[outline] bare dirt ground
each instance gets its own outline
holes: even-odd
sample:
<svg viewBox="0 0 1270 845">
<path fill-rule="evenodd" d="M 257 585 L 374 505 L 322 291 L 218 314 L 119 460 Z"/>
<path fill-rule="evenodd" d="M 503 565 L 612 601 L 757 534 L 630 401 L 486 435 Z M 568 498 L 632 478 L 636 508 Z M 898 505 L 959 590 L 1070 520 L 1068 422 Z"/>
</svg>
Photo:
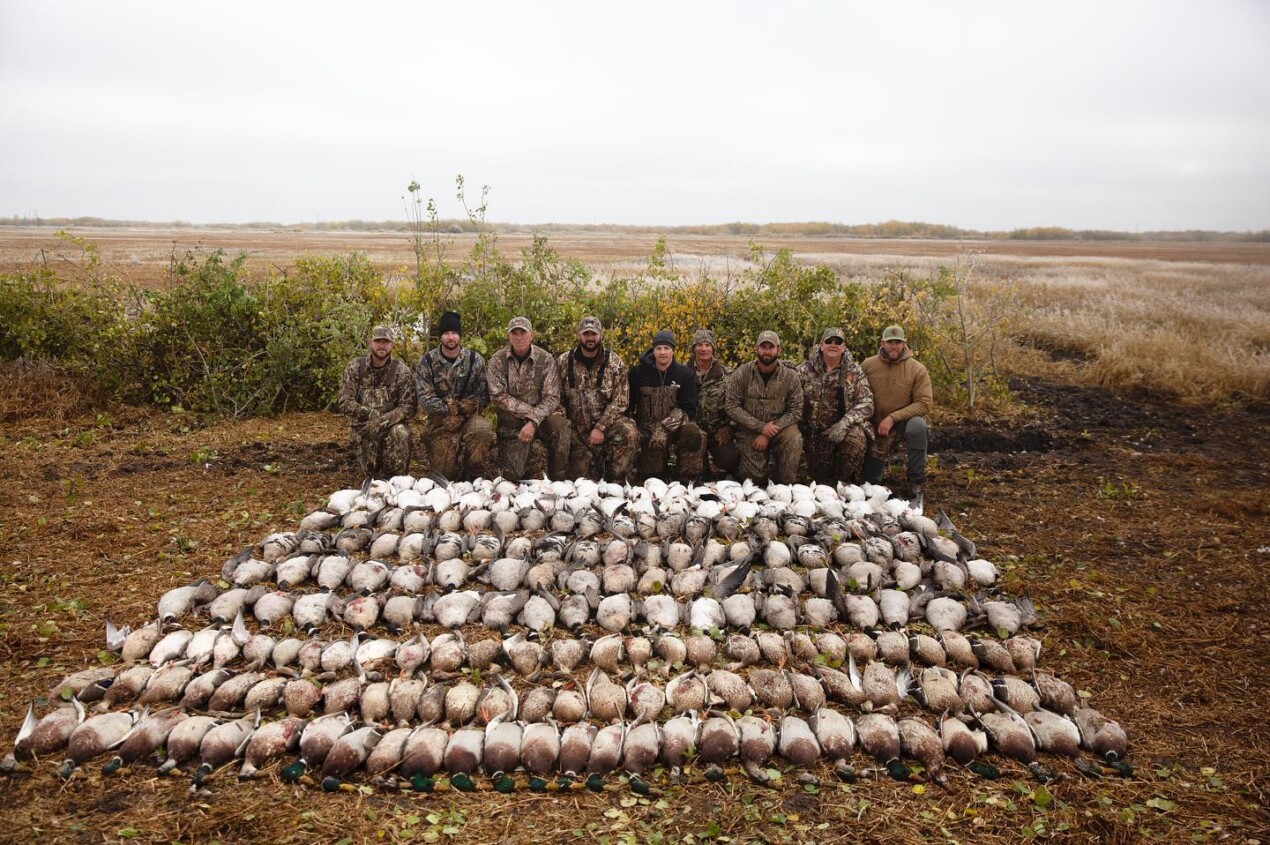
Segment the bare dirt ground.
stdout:
<svg viewBox="0 0 1270 845">
<path fill-rule="evenodd" d="M 220 249 L 232 256 L 246 252 L 248 271 L 261 272 L 271 267 L 290 268 L 298 256 L 364 253 L 380 270 L 404 272 L 415 265 L 410 237 L 404 232 L 358 233 L 197 229 L 127 229 L 78 227 L 71 232 L 96 244 L 108 269 L 139 286 L 154 286 L 164 281 L 169 260 L 192 250 L 207 253 Z M 954 258 L 961 250 L 977 250 L 987 255 L 1118 258 L 1270 265 L 1270 243 L 1235 243 L 941 240 L 865 239 L 834 237 L 773 237 L 669 235 L 666 246 L 680 263 L 701 259 L 741 261 L 748 258 L 750 241 L 756 241 L 769 250 L 788 249 L 796 254 L 833 255 L 886 255 Z M 646 261 L 658 237 L 653 234 L 551 232 L 548 242 L 560 255 L 598 265 Z M 0 273 L 44 261 L 56 266 L 62 253 L 77 259 L 77 249 L 56 239 L 54 228 L 0 227 Z M 514 256 L 533 242 L 530 234 L 501 234 L 498 242 L 505 255 Z M 471 234 L 447 236 L 451 258 L 468 255 L 475 240 Z"/>
<path fill-rule="evenodd" d="M 798 785 L 791 773 L 778 788 L 755 787 L 736 769 L 718 785 L 694 773 L 685 787 L 654 779 L 656 794 L 642 799 L 625 788 L 549 795 L 324 793 L 314 787 L 284 785 L 272 775 L 241 785 L 226 771 L 208 780 L 209 795 L 190 794 L 188 776 L 158 778 L 151 763 L 108 779 L 91 763 L 64 784 L 48 759 L 0 783 L 0 841 L 137 841 L 788 842 L 1005 842 L 1269 841 L 1266 697 L 1270 633 L 1263 610 L 1270 562 L 1267 412 L 1241 410 L 1210 417 L 1149 396 L 1021 381 L 1022 411 L 1006 420 L 937 419 L 927 502 L 947 509 L 982 553 L 1007 570 L 1006 587 L 1032 596 L 1044 619 L 1042 661 L 1128 729 L 1135 778 L 1087 780 L 1059 759 L 1045 760 L 1063 776 L 1042 790 L 1023 768 L 993 755 L 1005 775 L 995 782 L 953 769 L 950 788 L 892 781 L 878 773 L 841 785 L 824 769 L 820 787 Z M 97 661 L 105 618 L 135 625 L 153 616 L 156 597 L 169 588 L 218 571 L 225 557 L 272 531 L 294 528 L 300 516 L 351 480 L 342 459 L 343 425 L 333 414 L 307 414 L 200 426 L 196 420 L 115 407 L 96 416 L 51 421 L 16 413 L 4 420 L 0 448 L 0 532 L 5 563 L 0 580 L 0 672 L 0 735 L 7 744 L 28 706 L 63 676 Z"/>
</svg>

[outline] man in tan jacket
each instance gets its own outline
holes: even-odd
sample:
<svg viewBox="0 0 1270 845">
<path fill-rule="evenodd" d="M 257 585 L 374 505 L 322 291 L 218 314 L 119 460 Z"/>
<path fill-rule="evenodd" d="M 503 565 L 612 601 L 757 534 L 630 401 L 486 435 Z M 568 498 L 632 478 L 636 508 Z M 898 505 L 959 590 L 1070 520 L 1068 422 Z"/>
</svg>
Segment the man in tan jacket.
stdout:
<svg viewBox="0 0 1270 845">
<path fill-rule="evenodd" d="M 894 325 L 884 329 L 878 354 L 867 359 L 861 365 L 867 377 L 874 399 L 873 423 L 877 434 L 863 465 L 862 474 L 866 481 L 879 483 L 895 442 L 902 437 L 907 447 L 907 479 L 910 489 L 910 499 L 915 507 L 921 508 L 923 500 L 922 490 L 925 480 L 928 429 L 925 418 L 933 406 L 933 391 L 930 376 L 925 366 L 911 357 L 902 326 Z"/>
</svg>

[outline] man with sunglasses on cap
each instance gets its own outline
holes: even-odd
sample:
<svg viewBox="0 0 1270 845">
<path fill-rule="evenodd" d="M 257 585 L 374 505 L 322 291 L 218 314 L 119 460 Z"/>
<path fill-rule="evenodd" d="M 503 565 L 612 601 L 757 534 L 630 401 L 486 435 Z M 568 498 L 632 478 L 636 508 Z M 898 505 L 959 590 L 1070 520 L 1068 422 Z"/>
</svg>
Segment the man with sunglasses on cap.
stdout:
<svg viewBox="0 0 1270 845">
<path fill-rule="evenodd" d="M 566 475 L 570 479 L 586 477 L 596 480 L 603 478 L 616 482 L 626 482 L 640 438 L 635 424 L 626 414 L 630 397 L 628 370 L 620 355 L 603 344 L 603 327 L 598 317 L 586 316 L 578 324 L 578 345 L 556 359 L 562 382 L 561 409 L 556 413 L 562 413 L 569 422 L 570 449 Z"/>
<path fill-rule="evenodd" d="M 876 427 L 876 437 L 864 462 L 863 475 L 866 482 L 879 483 L 893 447 L 897 440 L 903 439 L 907 449 L 907 479 L 911 504 L 920 510 L 923 504 L 923 486 L 925 481 L 928 432 L 925 417 L 933 407 L 933 388 L 927 368 L 911 356 L 902 326 L 894 325 L 884 329 L 878 354 L 868 358 L 861 364 L 874 396 L 873 423 Z"/>
<path fill-rule="evenodd" d="M 804 434 L 805 452 L 809 474 L 816 483 L 832 485 L 839 481 L 853 483 L 857 481 L 867 449 L 873 412 L 873 396 L 863 369 L 852 358 L 845 345 L 845 336 L 841 328 L 833 327 L 823 333 L 821 342 L 798 368 L 803 384 L 806 403 Z"/>
<path fill-rule="evenodd" d="M 508 323 L 508 345 L 492 355 L 486 369 L 490 400 L 496 409 L 500 475 L 508 481 L 519 482 L 524 476 L 533 441 L 540 440 L 546 448 L 548 477 L 552 480 L 564 480 L 569 446 L 568 422 L 562 416 L 552 413 L 560 406 L 561 382 L 555 358 L 545 350 L 533 344 L 533 327 L 527 316 L 516 316 Z"/>
<path fill-rule="evenodd" d="M 726 412 L 737 425 L 736 441 L 740 455 L 738 476 L 762 484 L 770 480 L 779 484 L 792 484 L 796 479 L 803 448 L 802 436 L 798 426 L 803 416 L 804 398 L 800 377 L 791 366 L 787 366 L 779 359 L 781 348 L 779 337 L 774 331 L 766 330 L 757 335 L 756 359 L 741 365 L 729 379 L 726 395 Z"/>
<path fill-rule="evenodd" d="M 480 475 L 495 440 L 495 430 L 482 413 L 489 401 L 485 358 L 476 351 L 462 346 L 461 318 L 457 312 L 447 311 L 441 315 L 438 325 L 440 344 L 421 358 L 413 370 L 419 403 L 427 417 L 420 439 L 421 452 L 428 455 L 429 469 L 449 479 L 470 480 Z"/>
<path fill-rule="evenodd" d="M 344 370 L 337 406 L 338 410 L 350 419 L 350 443 L 354 464 L 359 478 L 386 478 L 407 473 L 410 459 L 411 435 L 407 424 L 417 411 L 415 387 L 409 368 L 405 363 L 392 357 L 394 335 L 391 327 L 380 325 L 372 328 L 368 355 L 357 357 Z"/>
</svg>

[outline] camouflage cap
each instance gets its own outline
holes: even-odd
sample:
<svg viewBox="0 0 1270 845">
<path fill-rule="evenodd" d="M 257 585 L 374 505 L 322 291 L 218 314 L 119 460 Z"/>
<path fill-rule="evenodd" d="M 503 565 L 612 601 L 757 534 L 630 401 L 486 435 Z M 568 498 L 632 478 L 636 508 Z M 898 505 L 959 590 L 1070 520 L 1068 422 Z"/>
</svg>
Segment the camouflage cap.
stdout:
<svg viewBox="0 0 1270 845">
<path fill-rule="evenodd" d="M 694 335 L 692 345 L 695 348 L 698 344 L 707 343 L 717 349 L 717 342 L 715 333 L 708 329 L 700 329 Z"/>
<path fill-rule="evenodd" d="M 590 331 L 599 334 L 603 334 L 603 328 L 601 322 L 597 317 L 592 316 L 588 316 L 581 319 L 578 325 L 578 334 Z"/>
<path fill-rule="evenodd" d="M 826 329 L 822 336 L 822 342 L 835 338 L 845 341 L 845 335 L 842 329 L 838 327 L 832 327 L 827 329 Z"/>
<path fill-rule="evenodd" d="M 768 330 L 764 331 L 760 332 L 757 338 L 756 345 L 761 345 L 765 343 L 769 343 L 780 348 L 780 340 L 778 335 L 774 331 Z"/>
<path fill-rule="evenodd" d="M 532 332 L 533 328 L 529 318 L 522 316 L 515 316 L 509 322 L 507 328 L 508 333 L 518 330 L 522 330 Z"/>
<path fill-rule="evenodd" d="M 376 325 L 371 332 L 371 340 L 382 340 L 395 341 L 395 336 L 391 327 L 384 325 Z"/>
<path fill-rule="evenodd" d="M 906 341 L 906 337 L 904 329 L 898 325 L 893 325 L 885 328 L 882 334 L 882 342 L 895 340 L 902 341 Z"/>
</svg>

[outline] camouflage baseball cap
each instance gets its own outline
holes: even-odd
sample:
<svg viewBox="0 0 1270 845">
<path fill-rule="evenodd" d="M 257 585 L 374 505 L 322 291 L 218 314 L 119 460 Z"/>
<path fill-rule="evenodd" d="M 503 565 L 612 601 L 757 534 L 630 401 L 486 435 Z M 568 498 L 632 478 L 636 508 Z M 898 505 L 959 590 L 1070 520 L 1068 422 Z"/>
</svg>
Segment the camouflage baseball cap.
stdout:
<svg viewBox="0 0 1270 845">
<path fill-rule="evenodd" d="M 882 334 L 882 342 L 895 340 L 906 341 L 906 337 L 904 329 L 898 325 L 893 325 L 885 328 Z"/>
<path fill-rule="evenodd" d="M 602 335 L 603 329 L 601 322 L 597 317 L 592 316 L 588 316 L 581 319 L 578 326 L 578 334 L 590 331 Z"/>
<path fill-rule="evenodd" d="M 509 321 L 507 328 L 508 333 L 516 330 L 533 331 L 532 325 L 528 317 L 522 316 L 516 316 Z"/>
<path fill-rule="evenodd" d="M 827 329 L 826 329 L 822 336 L 822 342 L 835 338 L 845 341 L 845 335 L 842 329 L 838 327 L 832 327 Z"/>
<path fill-rule="evenodd" d="M 383 325 L 376 325 L 371 332 L 371 340 L 382 340 L 395 341 L 394 333 L 391 327 Z"/>
<path fill-rule="evenodd" d="M 694 335 L 692 345 L 695 348 L 698 344 L 707 343 L 717 349 L 717 342 L 715 333 L 708 329 L 700 329 Z"/>
<path fill-rule="evenodd" d="M 773 331 L 769 330 L 764 331 L 760 332 L 757 338 L 756 345 L 761 345 L 765 343 L 769 343 L 780 348 L 780 340 L 777 334 Z"/>
</svg>

